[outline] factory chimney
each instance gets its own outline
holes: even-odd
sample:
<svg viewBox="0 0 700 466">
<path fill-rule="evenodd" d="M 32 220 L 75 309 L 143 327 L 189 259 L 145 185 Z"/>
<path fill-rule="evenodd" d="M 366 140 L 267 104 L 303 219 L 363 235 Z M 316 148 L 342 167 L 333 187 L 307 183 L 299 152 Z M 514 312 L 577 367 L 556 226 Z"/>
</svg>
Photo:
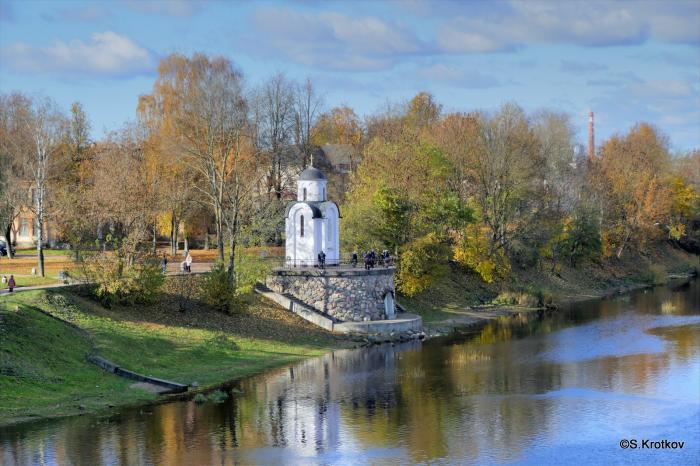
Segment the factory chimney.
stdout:
<svg viewBox="0 0 700 466">
<path fill-rule="evenodd" d="M 588 140 L 588 156 L 591 160 L 595 155 L 594 132 L 594 114 L 591 110 L 589 113 Z"/>
</svg>

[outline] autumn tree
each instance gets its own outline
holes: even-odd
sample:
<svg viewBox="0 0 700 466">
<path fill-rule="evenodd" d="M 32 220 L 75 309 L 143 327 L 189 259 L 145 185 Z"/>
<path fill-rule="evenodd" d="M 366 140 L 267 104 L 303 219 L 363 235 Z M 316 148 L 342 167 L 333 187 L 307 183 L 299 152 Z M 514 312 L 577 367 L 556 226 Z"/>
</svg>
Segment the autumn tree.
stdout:
<svg viewBox="0 0 700 466">
<path fill-rule="evenodd" d="M 26 162 L 32 143 L 31 127 L 27 122 L 31 121 L 32 101 L 27 96 L 17 93 L 0 96 L 0 170 L 2 171 L 0 197 L 0 211 L 1 231 L 4 235 L 8 246 L 8 258 L 13 258 L 11 245 L 13 233 L 16 239 L 15 221 L 22 207 L 26 205 L 29 199 L 28 190 L 29 175 Z"/>
<path fill-rule="evenodd" d="M 641 248 L 648 239 L 657 237 L 660 232 L 659 225 L 668 223 L 670 208 L 671 192 L 663 174 L 668 173 L 670 165 L 670 157 L 667 138 L 651 125 L 644 123 L 636 125 L 627 135 L 612 137 L 603 144 L 599 163 L 593 175 L 604 200 L 603 217 L 607 246 L 615 250 L 614 254 L 620 259 L 626 247 L 632 243 Z"/>
<path fill-rule="evenodd" d="M 358 147 L 362 140 L 363 135 L 360 120 L 352 108 L 345 106 L 333 108 L 320 116 L 314 128 L 312 140 L 313 144 L 320 146 L 327 144 L 340 144 Z"/>
<path fill-rule="evenodd" d="M 85 200 L 91 196 L 94 178 L 94 152 L 95 146 L 90 137 L 91 124 L 80 103 L 76 102 L 71 105 L 71 109 L 66 128 L 55 162 L 55 168 L 51 181 L 53 193 L 53 210 L 52 221 L 57 230 L 61 232 L 62 237 L 71 244 L 76 257 L 80 257 L 81 249 L 89 246 L 96 235 L 99 227 L 94 216 L 89 210 L 90 202 Z"/>
<path fill-rule="evenodd" d="M 50 98 L 43 98 L 34 101 L 27 120 L 23 122 L 29 129 L 31 141 L 26 157 L 27 171 L 30 176 L 32 200 L 30 205 L 35 219 L 37 257 L 40 276 L 45 277 L 44 252 L 46 233 L 45 229 L 50 199 L 50 194 L 48 190 L 54 161 L 56 159 L 66 126 L 66 118 L 58 109 L 55 103 Z"/>
<path fill-rule="evenodd" d="M 213 214 L 216 231 L 219 262 L 224 262 L 224 236 L 228 235 L 229 245 L 228 274 L 235 284 L 234 257 L 242 216 L 253 187 L 257 182 L 258 157 L 257 144 L 253 128 L 248 117 L 248 103 L 243 91 L 243 75 L 229 60 L 222 58 L 211 58 L 198 53 L 189 58 L 175 53 L 163 60 L 159 67 L 159 75 L 151 95 L 142 97 L 143 113 L 156 116 L 151 118 L 157 131 L 162 131 L 161 138 L 166 137 L 175 143 L 179 161 L 185 168 L 182 178 L 195 193 L 195 198 L 210 208 Z"/>
<path fill-rule="evenodd" d="M 299 161 L 295 159 L 295 155 L 290 149 L 295 127 L 295 85 L 281 72 L 272 77 L 255 92 L 253 106 L 253 122 L 256 133 L 256 141 L 257 148 L 266 161 L 266 171 L 267 191 L 271 197 L 280 200 L 284 190 L 291 181 L 288 177 L 287 167 Z"/>
<path fill-rule="evenodd" d="M 302 163 L 304 167 L 309 166 L 312 151 L 314 131 L 321 109 L 323 102 L 321 98 L 317 93 L 310 78 L 307 78 L 303 84 L 297 87 L 295 94 L 294 140 L 298 150 L 303 154 L 303 159 Z"/>
</svg>

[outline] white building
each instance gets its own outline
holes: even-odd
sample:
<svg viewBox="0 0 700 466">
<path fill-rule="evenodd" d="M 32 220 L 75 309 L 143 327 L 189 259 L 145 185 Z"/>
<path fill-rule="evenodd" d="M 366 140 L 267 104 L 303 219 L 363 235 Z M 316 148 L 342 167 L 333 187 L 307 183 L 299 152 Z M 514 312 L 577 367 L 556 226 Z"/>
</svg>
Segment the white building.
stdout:
<svg viewBox="0 0 700 466">
<path fill-rule="evenodd" d="M 322 251 L 326 254 L 326 265 L 336 265 L 340 262 L 339 239 L 339 210 L 336 204 L 326 199 L 326 187 L 327 181 L 325 175 L 318 169 L 309 166 L 299 176 L 297 186 L 297 201 L 290 203 L 286 210 L 285 226 L 286 230 L 286 264 L 292 266 L 312 266 L 318 264 L 318 254 Z"/>
</svg>

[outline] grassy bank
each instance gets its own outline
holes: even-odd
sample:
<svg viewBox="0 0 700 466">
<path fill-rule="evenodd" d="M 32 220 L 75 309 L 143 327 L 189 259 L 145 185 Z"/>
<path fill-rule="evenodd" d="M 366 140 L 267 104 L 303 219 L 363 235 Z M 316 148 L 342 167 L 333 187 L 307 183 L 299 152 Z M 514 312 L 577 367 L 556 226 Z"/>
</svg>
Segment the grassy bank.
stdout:
<svg viewBox="0 0 700 466">
<path fill-rule="evenodd" d="M 549 268 L 520 270 L 515 269 L 507 281 L 488 284 L 482 281 L 479 276 L 454 265 L 448 275 L 441 278 L 427 291 L 411 298 L 399 297 L 399 303 L 409 311 L 421 314 L 425 324 L 438 326 L 444 323 L 468 325 L 485 318 L 502 316 L 514 312 L 525 312 L 546 303 L 552 303 L 591 298 L 601 297 L 616 291 L 642 284 L 663 284 L 669 275 L 694 273 L 699 269 L 699 257 L 685 252 L 668 244 L 661 244 L 642 253 L 628 253 L 620 259 L 610 259 L 600 262 L 590 262 L 575 268 L 561 267 L 556 273 Z"/>
<path fill-rule="evenodd" d="M 316 328 L 294 315 L 255 299 L 247 312 L 234 316 L 228 316 L 203 308 L 181 312 L 167 299 L 154 306 L 106 309 L 87 299 L 70 292 L 45 290 L 24 292 L 0 297 L 0 425 L 47 417 L 55 417 L 150 401 L 157 397 L 152 393 L 132 386 L 133 381 L 110 375 L 86 361 L 85 355 L 92 351 L 130 370 L 187 384 L 195 383 L 202 388 L 246 376 L 346 345 L 344 341 Z M 85 330 L 81 332 L 42 313 L 41 310 L 63 318 Z"/>
</svg>

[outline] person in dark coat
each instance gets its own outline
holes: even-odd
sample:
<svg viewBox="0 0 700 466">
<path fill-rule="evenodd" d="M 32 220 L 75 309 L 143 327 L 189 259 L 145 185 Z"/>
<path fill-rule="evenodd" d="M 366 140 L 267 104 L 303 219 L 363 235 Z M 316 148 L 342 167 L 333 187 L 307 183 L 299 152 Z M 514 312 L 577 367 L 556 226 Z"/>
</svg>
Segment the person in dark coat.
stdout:
<svg viewBox="0 0 700 466">
<path fill-rule="evenodd" d="M 16 285 L 15 280 L 13 275 L 10 275 L 10 277 L 8 283 L 8 288 L 10 293 L 12 292 Z"/>
<path fill-rule="evenodd" d="M 358 254 L 355 250 L 352 254 L 351 263 L 351 264 L 354 269 L 357 265 L 358 259 Z"/>
<path fill-rule="evenodd" d="M 318 255 L 319 268 L 324 269 L 325 267 L 325 260 L 326 256 L 322 249 Z"/>
<path fill-rule="evenodd" d="M 165 275 L 167 270 L 167 263 L 168 263 L 166 254 L 164 253 L 162 257 L 161 266 L 163 275 Z"/>
</svg>

